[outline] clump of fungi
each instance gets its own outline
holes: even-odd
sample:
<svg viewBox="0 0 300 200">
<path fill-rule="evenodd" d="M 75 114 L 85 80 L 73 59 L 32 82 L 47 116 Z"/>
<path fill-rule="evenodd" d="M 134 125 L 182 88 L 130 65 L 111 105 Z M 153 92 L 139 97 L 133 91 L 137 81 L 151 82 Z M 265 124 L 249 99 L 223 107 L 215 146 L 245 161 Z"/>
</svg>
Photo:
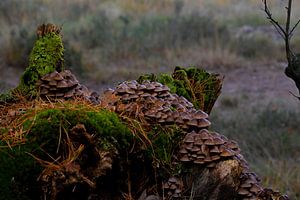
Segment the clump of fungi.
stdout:
<svg viewBox="0 0 300 200">
<path fill-rule="evenodd" d="M 2 187 L 0 198 L 11 199 L 134 199 L 142 200 L 159 199 L 208 199 L 212 200 L 237 199 L 254 199 L 287 200 L 288 197 L 272 190 L 263 188 L 257 175 L 251 171 L 236 142 L 218 133 L 208 130 L 211 124 L 208 114 L 221 90 L 221 79 L 197 68 L 176 68 L 172 79 L 152 80 L 145 78 L 120 83 L 116 88 L 107 90 L 99 95 L 83 86 L 69 70 L 59 69 L 54 65 L 45 71 L 35 67 L 36 63 L 31 63 L 18 87 L 11 92 L 13 101 L 1 101 L 0 130 L 0 171 L 0 180 Z M 59 36 L 60 29 L 51 24 L 39 26 L 38 32 L 39 40 Z M 185 97 L 181 96 L 177 87 L 182 89 L 187 83 L 195 83 L 192 88 L 184 90 Z M 193 80 L 191 74 L 207 77 L 210 81 Z M 61 65 L 61 55 L 55 57 L 57 51 L 51 55 L 56 59 L 54 63 Z M 49 53 L 35 50 L 32 55 Z M 215 92 L 207 93 L 207 88 L 215 88 Z M 211 95 L 212 100 L 202 101 Z M 186 98 L 193 98 L 193 103 Z M 168 82 L 167 86 L 160 82 Z M 203 85 L 203 91 L 198 86 Z M 37 63 L 43 63 L 40 59 Z"/>
</svg>

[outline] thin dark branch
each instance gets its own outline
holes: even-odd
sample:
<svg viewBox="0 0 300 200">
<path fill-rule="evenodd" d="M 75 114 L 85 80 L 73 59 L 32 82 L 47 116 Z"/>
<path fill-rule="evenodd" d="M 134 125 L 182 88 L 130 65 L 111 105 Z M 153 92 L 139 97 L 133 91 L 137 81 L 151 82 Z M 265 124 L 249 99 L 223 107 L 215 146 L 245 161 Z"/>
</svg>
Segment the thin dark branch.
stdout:
<svg viewBox="0 0 300 200">
<path fill-rule="evenodd" d="M 285 36 L 275 24 L 271 21 L 270 22 L 274 27 L 281 37 L 285 40 Z"/>
<path fill-rule="evenodd" d="M 292 60 L 291 56 L 290 43 L 290 28 L 291 12 L 292 4 L 292 0 L 289 0 L 288 2 L 287 11 L 286 26 L 286 30 L 285 28 L 286 34 L 287 34 L 285 39 L 286 47 L 286 56 L 289 64 L 291 64 Z"/>
<path fill-rule="evenodd" d="M 289 36 L 291 36 L 295 29 L 298 25 L 300 22 L 300 18 L 295 25 L 294 25 L 289 34 Z"/>
<path fill-rule="evenodd" d="M 276 29 L 279 33 L 285 37 L 286 37 L 288 33 L 284 30 L 284 28 L 280 25 L 278 21 L 274 20 L 274 17 L 273 19 L 272 14 L 268 7 L 267 2 L 267 0 L 263 0 L 264 6 L 264 12 L 266 13 L 267 17 L 267 19 L 269 19 L 271 23 Z"/>
</svg>

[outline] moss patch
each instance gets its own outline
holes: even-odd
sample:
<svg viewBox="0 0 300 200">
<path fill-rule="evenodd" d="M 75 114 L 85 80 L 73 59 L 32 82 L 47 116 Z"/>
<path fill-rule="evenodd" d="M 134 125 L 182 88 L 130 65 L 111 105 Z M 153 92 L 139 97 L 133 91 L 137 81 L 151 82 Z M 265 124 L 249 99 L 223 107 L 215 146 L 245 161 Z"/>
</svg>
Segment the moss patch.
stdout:
<svg viewBox="0 0 300 200">
<path fill-rule="evenodd" d="M 106 149 L 110 150 L 111 147 L 118 149 L 120 154 L 130 148 L 131 141 L 133 137 L 131 131 L 121 122 L 116 114 L 106 110 L 100 110 L 92 109 L 83 105 L 76 106 L 70 103 L 63 106 L 57 106 L 44 108 L 28 110 L 19 120 L 23 121 L 22 126 L 26 132 L 26 143 L 17 145 L 10 149 L 4 140 L 0 141 L 1 148 L 0 149 L 0 182 L 1 186 L 0 195 L 0 199 L 39 199 L 42 193 L 41 188 L 37 180 L 39 176 L 44 168 L 34 157 L 36 157 L 45 161 L 54 162 L 53 158 L 60 162 L 66 158 L 68 150 L 65 141 L 69 136 L 71 128 L 78 124 L 84 124 L 88 133 L 95 135 L 93 139 L 94 144 L 99 146 L 99 149 Z M 8 129 L 1 129 L 0 134 L 6 134 Z"/>
<path fill-rule="evenodd" d="M 28 95 L 36 95 L 36 89 L 35 85 L 37 80 L 43 76 L 56 70 L 61 71 L 64 65 L 64 58 L 63 60 L 64 53 L 64 49 L 61 36 L 56 32 L 50 32 L 38 38 L 31 52 L 29 59 L 29 64 L 21 78 L 20 84 L 19 84 L 18 88 L 23 94 Z"/>
</svg>

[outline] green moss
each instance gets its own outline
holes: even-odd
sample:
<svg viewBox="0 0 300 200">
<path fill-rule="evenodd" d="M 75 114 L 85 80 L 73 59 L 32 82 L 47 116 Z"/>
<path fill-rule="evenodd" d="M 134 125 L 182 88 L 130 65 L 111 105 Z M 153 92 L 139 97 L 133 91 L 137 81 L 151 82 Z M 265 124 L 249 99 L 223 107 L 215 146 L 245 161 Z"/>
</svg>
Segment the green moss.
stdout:
<svg viewBox="0 0 300 200">
<path fill-rule="evenodd" d="M 106 110 L 94 111 L 89 111 L 83 108 L 81 109 L 70 109 L 66 108 L 62 109 L 49 109 L 43 110 L 36 114 L 35 118 L 27 121 L 24 126 L 25 130 L 30 127 L 30 131 L 28 135 L 31 139 L 31 141 L 34 141 L 33 144 L 43 144 L 43 148 L 47 149 L 48 153 L 52 153 L 55 154 L 59 141 L 60 133 L 64 134 L 70 130 L 74 126 L 78 124 L 84 124 L 86 128 L 88 133 L 92 134 L 96 134 L 97 138 L 100 138 L 101 140 L 105 140 L 114 145 L 120 150 L 125 149 L 129 146 L 132 139 L 132 134 L 128 128 L 121 122 L 116 114 Z M 33 126 L 31 125 L 33 122 Z"/>
<path fill-rule="evenodd" d="M 194 67 L 185 68 L 177 66 L 174 71 L 172 75 L 166 74 L 160 74 L 156 76 L 154 74 L 148 75 L 144 75 L 139 77 L 138 81 L 141 82 L 145 80 L 157 81 L 168 86 L 172 92 L 184 97 L 188 100 L 193 103 L 196 108 L 201 109 L 208 113 L 210 112 L 214 104 L 220 93 L 222 84 L 222 80 L 219 76 L 215 74 L 211 74 L 202 69 Z"/>
<path fill-rule="evenodd" d="M 173 168 L 177 166 L 172 165 L 172 157 L 170 156 L 174 155 L 174 152 L 178 147 L 183 136 L 182 130 L 175 126 L 170 127 L 166 128 L 160 126 L 156 126 L 154 127 L 153 127 L 151 132 L 148 133 L 148 137 L 152 142 L 152 146 L 148 147 L 146 151 L 147 157 L 149 157 L 155 161 L 167 174 L 171 174 L 175 173 Z"/>
<path fill-rule="evenodd" d="M 29 145 L 22 145 L 9 148 L 0 148 L 0 182 L 1 186 L 0 193 L 0 200 L 24 200 L 37 199 L 40 195 L 38 187 L 39 187 L 36 181 L 38 177 L 42 170 L 41 166 L 28 154 L 34 152 L 33 148 Z M 0 145 L 2 146 L 4 145 L 0 140 Z"/>
<path fill-rule="evenodd" d="M 118 148 L 120 154 L 128 149 L 132 141 L 133 137 L 131 131 L 121 122 L 116 114 L 106 110 L 101 110 L 97 111 L 89 109 L 83 106 L 76 108 L 67 105 L 65 107 L 37 110 L 29 110 L 23 116 L 32 116 L 23 123 L 23 130 L 27 130 L 26 143 L 12 148 L 0 148 L 0 182 L 1 186 L 0 195 L 0 199 L 39 199 L 41 189 L 36 181 L 42 170 L 41 166 L 30 154 L 47 161 L 53 162 L 49 155 L 54 158 L 59 158 L 64 159 L 67 151 L 64 141 L 59 139 L 69 137 L 70 129 L 77 124 L 84 124 L 88 133 L 95 135 L 94 141 L 97 146 L 102 149 Z M 7 146 L 4 141 L 0 141 L 0 146 Z M 0 134 L 4 134 L 5 130 L 0 129 Z M 59 151 L 57 151 L 59 144 L 60 146 Z M 14 190 L 18 191 L 16 194 Z"/>
<path fill-rule="evenodd" d="M 36 87 L 35 85 L 37 80 L 46 74 L 50 73 L 56 70 L 60 71 L 63 69 L 64 59 L 63 60 L 64 49 L 61 37 L 58 33 L 50 32 L 44 36 L 37 39 L 29 57 L 29 65 L 26 69 L 21 78 L 20 84 L 19 84 L 18 88 L 23 94 L 28 95 L 36 95 Z"/>
</svg>

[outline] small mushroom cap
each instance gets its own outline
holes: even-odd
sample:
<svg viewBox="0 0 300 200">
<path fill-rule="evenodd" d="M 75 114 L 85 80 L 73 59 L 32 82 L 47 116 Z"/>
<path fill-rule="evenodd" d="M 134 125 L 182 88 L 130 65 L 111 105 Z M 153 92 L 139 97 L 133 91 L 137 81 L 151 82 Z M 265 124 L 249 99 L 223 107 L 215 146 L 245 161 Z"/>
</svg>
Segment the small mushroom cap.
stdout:
<svg viewBox="0 0 300 200">
<path fill-rule="evenodd" d="M 206 156 L 204 160 L 205 162 L 209 162 L 213 161 L 211 157 L 207 156 L 207 158 Z"/>
<path fill-rule="evenodd" d="M 221 157 L 218 155 L 214 155 L 210 157 L 212 158 L 211 159 L 214 161 L 219 160 Z"/>
<path fill-rule="evenodd" d="M 246 195 L 245 196 L 249 194 L 250 193 L 247 189 L 241 188 L 238 189 L 238 194 L 242 195 Z"/>
<path fill-rule="evenodd" d="M 66 98 L 70 98 L 74 96 L 74 94 L 75 90 L 73 89 L 70 90 L 64 94 L 65 99 Z"/>
<path fill-rule="evenodd" d="M 210 152 L 213 153 L 220 153 L 220 151 L 218 147 L 217 146 L 213 146 L 211 150 L 210 148 Z"/>
<path fill-rule="evenodd" d="M 206 145 L 213 145 L 211 146 L 216 145 L 213 139 L 211 138 L 210 138 L 204 141 L 205 146 Z"/>
<path fill-rule="evenodd" d="M 126 85 L 129 87 L 134 90 L 137 90 L 138 89 L 137 84 L 136 82 L 130 82 Z"/>
<path fill-rule="evenodd" d="M 205 143 L 199 138 L 196 138 L 194 144 L 195 145 L 199 145 L 199 146 Z"/>
<path fill-rule="evenodd" d="M 201 128 L 205 128 L 210 126 L 211 124 L 211 122 L 206 119 L 201 119 L 199 120 L 198 121 L 198 127 Z"/>
<path fill-rule="evenodd" d="M 178 188 L 174 191 L 175 194 L 179 194 L 183 191 L 182 190 Z"/>
<path fill-rule="evenodd" d="M 179 153 L 183 154 L 187 154 L 188 152 L 185 148 L 181 148 L 179 151 Z"/>
<path fill-rule="evenodd" d="M 192 119 L 190 120 L 189 120 L 186 124 L 190 126 L 198 126 L 198 121 L 196 119 Z"/>
<path fill-rule="evenodd" d="M 202 129 L 204 130 L 200 130 L 199 135 L 202 140 L 210 139 L 211 137 L 206 129 Z"/>
<path fill-rule="evenodd" d="M 188 135 L 184 138 L 184 142 L 187 143 L 193 143 L 195 141 L 193 136 L 189 135 Z"/>
<path fill-rule="evenodd" d="M 241 184 L 240 187 L 245 188 L 251 188 L 252 186 L 252 184 L 248 183 L 244 182 L 246 183 Z"/>
<path fill-rule="evenodd" d="M 41 80 L 46 81 L 48 82 L 52 80 L 52 77 L 51 79 L 50 74 L 48 74 L 44 75 L 42 78 L 41 76 Z"/>
<path fill-rule="evenodd" d="M 56 86 L 57 85 L 57 81 L 55 80 L 51 80 L 49 83 L 50 86 Z"/>
<path fill-rule="evenodd" d="M 261 187 L 256 184 L 253 184 L 251 188 L 250 189 L 251 192 L 256 194 L 260 192 L 262 189 Z"/>
<path fill-rule="evenodd" d="M 194 147 L 190 150 L 193 152 L 197 152 L 201 150 L 202 149 L 197 146 L 192 146 Z"/>
<path fill-rule="evenodd" d="M 179 159 L 181 160 L 179 161 L 185 162 L 189 162 L 190 160 L 188 156 L 189 155 L 185 155 Z"/>
<path fill-rule="evenodd" d="M 67 80 L 68 87 L 70 88 L 78 85 L 79 84 L 71 80 Z"/>
<path fill-rule="evenodd" d="M 57 83 L 57 88 L 68 88 L 68 85 L 66 81 L 62 80 Z"/>
<path fill-rule="evenodd" d="M 204 159 L 197 159 L 193 162 L 196 164 L 204 164 L 205 163 Z"/>
<path fill-rule="evenodd" d="M 236 154 L 232 151 L 228 149 L 222 149 L 222 151 L 220 155 L 223 157 L 230 157 L 235 155 Z"/>
<path fill-rule="evenodd" d="M 153 84 L 149 83 L 147 84 L 145 84 L 145 88 L 146 86 L 145 90 L 154 90 L 156 88 Z"/>
<path fill-rule="evenodd" d="M 193 118 L 198 119 L 208 118 L 208 114 L 200 110 L 199 110 L 195 112 L 193 116 Z"/>
<path fill-rule="evenodd" d="M 219 137 L 214 137 L 213 140 L 216 145 L 220 145 L 225 143 L 226 142 Z"/>
<path fill-rule="evenodd" d="M 57 81 L 60 81 L 64 79 L 62 75 L 56 71 L 54 71 L 54 72 L 50 74 L 50 78 Z"/>
<path fill-rule="evenodd" d="M 178 181 L 179 180 L 175 177 L 170 177 L 168 180 L 168 182 L 173 183 L 177 183 Z"/>
</svg>

